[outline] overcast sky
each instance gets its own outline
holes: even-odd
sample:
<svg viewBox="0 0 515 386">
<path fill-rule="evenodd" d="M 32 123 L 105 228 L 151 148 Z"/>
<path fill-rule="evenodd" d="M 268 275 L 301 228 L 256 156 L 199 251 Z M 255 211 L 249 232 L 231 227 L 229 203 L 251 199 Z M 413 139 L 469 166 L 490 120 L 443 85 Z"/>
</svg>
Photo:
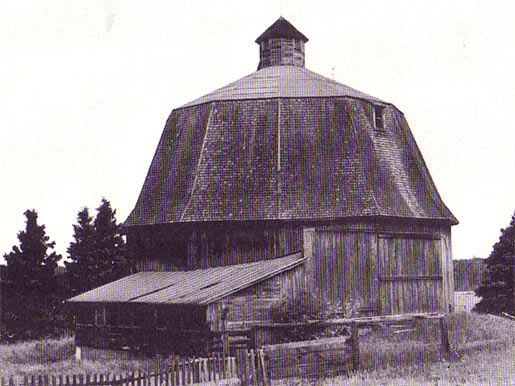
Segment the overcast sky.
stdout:
<svg viewBox="0 0 515 386">
<path fill-rule="evenodd" d="M 252 1 L 48 1 L 0 0 L 0 233 L 0 254 L 8 253 L 17 241 L 17 232 L 24 229 L 24 210 L 34 207 L 59 253 L 66 254 L 78 212 L 84 205 L 94 210 L 105 196 L 117 210 L 118 221 L 124 221 L 135 204 L 170 110 L 257 70 L 259 48 L 253 41 L 281 15 L 309 38 L 306 48 L 306 68 L 394 104 L 406 117 L 443 200 L 461 223 L 453 229 L 453 258 L 488 257 L 502 227 L 506 227 L 515 208 L 515 3 L 511 1 Z"/>
</svg>

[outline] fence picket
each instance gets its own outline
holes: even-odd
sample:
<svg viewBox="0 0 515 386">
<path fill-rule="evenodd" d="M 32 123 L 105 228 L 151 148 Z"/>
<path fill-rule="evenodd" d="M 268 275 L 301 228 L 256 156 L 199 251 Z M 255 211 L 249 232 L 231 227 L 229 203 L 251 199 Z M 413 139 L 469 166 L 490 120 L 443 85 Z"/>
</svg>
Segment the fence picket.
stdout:
<svg viewBox="0 0 515 386">
<path fill-rule="evenodd" d="M 259 378 L 259 374 L 257 374 L 255 361 L 260 359 L 253 350 L 249 353 L 246 349 L 242 366 L 237 366 L 236 358 L 227 356 L 222 353 L 213 353 L 209 356 L 204 358 L 190 358 L 181 360 L 177 357 L 173 357 L 166 369 L 154 372 L 147 372 L 139 370 L 128 372 L 97 374 L 86 374 L 32 375 L 0 377 L 0 386 L 189 386 L 193 384 L 213 381 L 217 382 L 221 380 L 239 376 L 242 371 L 245 375 L 242 381 L 248 384 L 250 380 L 255 384 L 255 380 Z"/>
</svg>

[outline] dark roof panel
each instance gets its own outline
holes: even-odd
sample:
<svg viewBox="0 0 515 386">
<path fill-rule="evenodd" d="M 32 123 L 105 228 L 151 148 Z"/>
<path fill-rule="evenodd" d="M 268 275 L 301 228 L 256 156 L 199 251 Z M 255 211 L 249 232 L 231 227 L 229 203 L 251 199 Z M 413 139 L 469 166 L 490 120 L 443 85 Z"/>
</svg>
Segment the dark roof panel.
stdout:
<svg viewBox="0 0 515 386">
<path fill-rule="evenodd" d="M 172 112 L 137 204 L 124 225 L 131 226 L 200 221 L 329 219 L 355 217 L 380 216 L 442 220 L 455 225 L 457 221 L 441 200 L 403 115 L 394 106 L 383 104 L 386 130 L 378 130 L 374 127 L 372 111 L 376 102 L 353 97 L 327 97 L 323 98 L 289 98 L 221 101 L 179 109 Z"/>
<path fill-rule="evenodd" d="M 209 118 L 212 109 L 210 105 L 199 105 L 185 111 L 176 111 L 169 117 L 159 143 L 136 206 L 131 214 L 131 223 L 138 224 L 160 224 L 180 220 L 182 214 L 187 206 L 198 170 L 198 163 L 205 137 Z"/>
<path fill-rule="evenodd" d="M 287 38 L 300 39 L 307 43 L 308 38 L 300 32 L 288 21 L 285 18 L 281 17 L 257 38 L 255 42 L 259 44 L 263 41 L 268 39 L 275 38 Z"/>
<path fill-rule="evenodd" d="M 131 275 L 81 294 L 68 300 L 71 303 L 93 302 L 98 303 L 115 303 L 120 302 L 158 304 L 187 304 L 206 305 L 249 287 L 255 284 L 301 265 L 305 260 L 299 252 L 285 257 L 244 264 L 226 266 L 189 271 L 159 272 L 141 272 Z"/>
</svg>

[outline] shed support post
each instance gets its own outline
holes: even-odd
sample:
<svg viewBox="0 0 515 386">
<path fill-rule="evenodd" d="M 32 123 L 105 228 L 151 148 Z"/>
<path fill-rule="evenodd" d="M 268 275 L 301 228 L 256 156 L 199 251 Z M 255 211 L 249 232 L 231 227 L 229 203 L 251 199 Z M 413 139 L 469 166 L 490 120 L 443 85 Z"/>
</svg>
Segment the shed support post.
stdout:
<svg viewBox="0 0 515 386">
<path fill-rule="evenodd" d="M 352 347 L 353 355 L 352 353 L 353 363 L 353 370 L 359 370 L 360 357 L 359 346 L 359 332 L 358 325 L 356 322 L 352 322 L 351 327 L 351 335 Z"/>
<path fill-rule="evenodd" d="M 315 265 L 314 247 L 315 239 L 315 227 L 311 228 L 303 228 L 303 257 L 307 258 L 306 267 L 306 285 L 309 290 L 313 290 L 315 287 L 314 273 L 316 268 Z"/>
<path fill-rule="evenodd" d="M 447 325 L 445 320 L 445 316 L 442 316 L 440 319 L 441 344 L 442 353 L 446 358 L 450 353 L 451 352 L 448 333 Z"/>
</svg>

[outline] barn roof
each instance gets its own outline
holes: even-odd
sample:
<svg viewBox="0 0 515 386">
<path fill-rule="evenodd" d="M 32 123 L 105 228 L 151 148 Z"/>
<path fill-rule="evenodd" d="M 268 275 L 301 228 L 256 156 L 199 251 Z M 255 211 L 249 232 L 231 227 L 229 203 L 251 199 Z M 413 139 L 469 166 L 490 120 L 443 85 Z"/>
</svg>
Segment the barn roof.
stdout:
<svg viewBox="0 0 515 386">
<path fill-rule="evenodd" d="M 381 102 L 379 99 L 323 76 L 313 72 L 303 67 L 293 66 L 270 66 L 257 71 L 210 93 L 186 104 L 181 107 L 187 107 L 215 101 L 243 100 L 277 98 L 295 98 L 318 97 L 345 96 L 364 99 L 377 102 Z"/>
<path fill-rule="evenodd" d="M 131 303 L 166 304 L 187 304 L 206 305 L 256 284 L 260 282 L 301 265 L 305 260 L 300 253 L 274 259 L 243 264 L 187 271 L 159 272 L 140 272 L 123 278 L 79 295 L 68 300 L 71 303 L 93 302 L 98 303 L 126 302 Z"/>
<path fill-rule="evenodd" d="M 136 205 L 124 225 L 128 227 L 206 221 L 327 220 L 362 217 L 388 217 L 443 221 L 449 224 L 457 224 L 456 219 L 442 201 L 403 114 L 393 105 L 305 69 L 302 65 L 269 65 L 247 76 L 172 111 L 168 119 Z M 377 129 L 376 114 L 381 114 L 384 126 Z"/>
</svg>

